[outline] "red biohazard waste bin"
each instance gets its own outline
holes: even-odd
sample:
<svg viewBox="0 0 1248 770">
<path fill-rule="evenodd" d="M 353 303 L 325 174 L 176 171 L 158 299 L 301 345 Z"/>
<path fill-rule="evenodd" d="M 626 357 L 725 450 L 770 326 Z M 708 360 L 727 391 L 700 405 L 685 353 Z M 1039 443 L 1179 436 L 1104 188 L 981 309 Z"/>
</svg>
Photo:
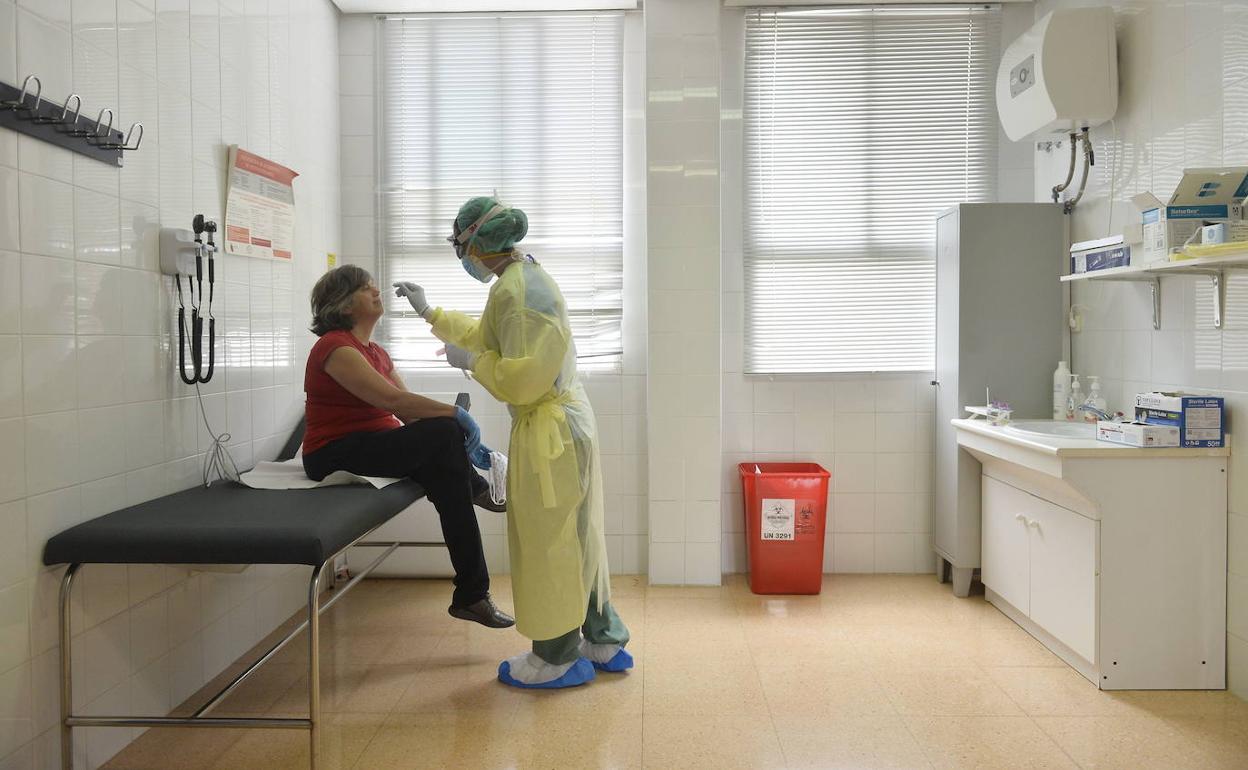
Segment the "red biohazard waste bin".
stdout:
<svg viewBox="0 0 1248 770">
<path fill-rule="evenodd" d="M 830 473 L 814 463 L 743 463 L 738 466 L 742 482 L 746 521 L 750 587 L 755 594 L 817 594 L 821 592 L 826 515 Z"/>
</svg>

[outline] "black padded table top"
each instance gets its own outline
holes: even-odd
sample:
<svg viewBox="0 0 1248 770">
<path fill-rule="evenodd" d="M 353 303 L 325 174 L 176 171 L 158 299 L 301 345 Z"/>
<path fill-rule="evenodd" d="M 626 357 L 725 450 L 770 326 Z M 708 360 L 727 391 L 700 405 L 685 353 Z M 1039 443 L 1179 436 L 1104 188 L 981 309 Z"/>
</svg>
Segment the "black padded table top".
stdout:
<svg viewBox="0 0 1248 770">
<path fill-rule="evenodd" d="M 182 564 L 301 564 L 318 566 L 370 530 L 392 518 L 425 494 L 415 481 L 403 480 L 379 490 L 367 485 L 330 486 L 303 490 L 260 490 L 223 480 L 208 487 L 200 486 L 113 512 L 73 527 L 52 537 L 44 547 L 44 565 L 73 563 Z"/>
</svg>

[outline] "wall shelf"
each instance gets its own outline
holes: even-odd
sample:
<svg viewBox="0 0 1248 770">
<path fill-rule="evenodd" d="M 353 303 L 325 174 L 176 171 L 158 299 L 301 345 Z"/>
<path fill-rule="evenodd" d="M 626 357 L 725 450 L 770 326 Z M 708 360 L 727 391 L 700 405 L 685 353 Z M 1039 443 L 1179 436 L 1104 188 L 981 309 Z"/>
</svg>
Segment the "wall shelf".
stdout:
<svg viewBox="0 0 1248 770">
<path fill-rule="evenodd" d="M 1223 324 L 1223 308 L 1225 297 L 1225 273 L 1231 270 L 1248 270 L 1248 252 L 1237 252 L 1232 254 L 1129 266 L 1063 276 L 1061 282 L 1092 281 L 1108 281 L 1149 283 L 1152 294 L 1153 316 L 1153 329 L 1160 329 L 1161 278 L 1166 276 L 1189 275 L 1203 276 L 1210 279 L 1214 292 L 1213 320 L 1215 328 L 1221 329 Z"/>
</svg>

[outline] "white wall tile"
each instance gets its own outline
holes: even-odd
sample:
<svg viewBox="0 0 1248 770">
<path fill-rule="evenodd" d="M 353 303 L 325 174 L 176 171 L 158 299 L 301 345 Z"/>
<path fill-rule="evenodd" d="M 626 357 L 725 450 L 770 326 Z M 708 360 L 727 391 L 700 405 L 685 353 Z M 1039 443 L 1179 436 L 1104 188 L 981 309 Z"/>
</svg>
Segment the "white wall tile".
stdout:
<svg viewBox="0 0 1248 770">
<path fill-rule="evenodd" d="M 875 503 L 875 531 L 881 533 L 906 533 L 918 531 L 918 498 L 911 494 L 879 494 L 873 496 Z"/>
<path fill-rule="evenodd" d="M 10 471 L 0 475 L 0 501 L 9 501 L 26 496 L 25 451 L 25 424 L 23 418 L 0 420 L 0 466 Z"/>
<path fill-rule="evenodd" d="M 135 470 L 160 463 L 165 460 L 166 452 L 164 444 L 165 425 L 163 417 L 164 409 L 164 401 L 147 401 L 126 405 L 124 418 L 126 443 L 124 457 L 126 470 Z"/>
<path fill-rule="evenodd" d="M 871 533 L 876 531 L 875 512 L 875 495 L 864 493 L 856 494 L 837 494 L 830 497 L 831 510 L 833 514 L 831 521 L 833 531 L 840 533 Z"/>
<path fill-rule="evenodd" d="M 685 581 L 685 544 L 677 542 L 656 542 L 651 540 L 648 556 L 648 567 L 649 579 L 652 584 L 664 585 L 681 584 Z"/>
<path fill-rule="evenodd" d="M 21 249 L 24 253 L 67 258 L 74 258 L 74 189 L 70 184 L 22 172 L 19 184 Z"/>
<path fill-rule="evenodd" d="M 165 654 L 168 650 L 168 614 L 167 595 L 160 594 L 133 608 L 130 613 L 130 630 L 132 642 L 130 648 L 132 671 L 140 671 Z"/>
<path fill-rule="evenodd" d="M 875 395 L 875 411 L 880 412 L 888 412 L 892 413 L 905 412 L 911 412 L 915 410 L 914 384 L 911 378 L 899 379 L 881 379 L 876 382 L 874 387 Z"/>
<path fill-rule="evenodd" d="M 839 573 L 868 573 L 876 571 L 875 562 L 875 540 L 877 536 L 872 534 L 838 534 L 834 537 L 834 570 Z"/>
<path fill-rule="evenodd" d="M 10 755 L 33 737 L 33 727 L 30 716 L 32 708 L 31 669 L 30 663 L 26 663 L 0 674 L 0 752 Z M 18 766 L 19 758 L 13 757 L 14 767 Z"/>
<path fill-rule="evenodd" d="M 775 414 L 765 413 L 754 415 L 754 447 L 755 451 L 767 453 L 791 453 L 794 448 L 794 419 L 792 414 Z"/>
<path fill-rule="evenodd" d="M 0 590 L 0 670 L 8 670 L 21 664 L 29 658 L 30 652 L 29 642 L 30 636 L 28 608 L 28 586 L 24 583 L 17 583 Z"/>
<path fill-rule="evenodd" d="M 0 249 L 15 251 L 20 247 L 19 236 L 19 187 L 20 173 L 12 168 L 0 167 Z"/>
<path fill-rule="evenodd" d="M 875 415 L 868 413 L 850 412 L 836 415 L 834 426 L 835 435 L 834 444 L 835 448 L 843 452 L 863 453 L 876 451 L 876 422 Z"/>
<path fill-rule="evenodd" d="M 72 0 L 71 26 L 74 36 L 115 56 L 117 47 L 116 32 L 116 5 L 112 0 Z"/>
<path fill-rule="evenodd" d="M 116 364 L 124 358 L 124 343 L 122 337 L 86 336 L 79 335 L 77 339 L 77 383 L 78 405 L 82 409 L 121 404 L 126 400 L 124 385 L 123 369 Z"/>
<path fill-rule="evenodd" d="M 90 121 L 102 120 L 101 126 L 114 129 L 125 130 L 118 115 L 118 62 L 115 50 L 104 50 L 78 36 L 72 44 L 72 70 L 73 92 L 79 94 L 83 100 L 81 114 L 88 116 Z M 73 161 L 75 169 L 75 183 L 93 189 L 102 189 L 115 197 L 118 172 L 116 168 L 80 156 Z M 68 91 L 58 92 L 52 91 L 50 101 L 62 105 Z M 110 179 L 114 187 L 110 191 L 105 186 Z M 101 114 L 101 110 L 110 110 L 112 118 L 108 112 Z"/>
<path fill-rule="evenodd" d="M 35 626 L 32 633 L 36 653 L 42 652 L 55 644 L 57 637 L 56 627 L 58 616 L 55 602 L 39 601 L 55 595 L 56 578 L 49 578 L 42 571 L 42 549 L 47 538 L 82 521 L 81 487 L 69 487 L 45 494 L 35 495 L 27 499 L 27 563 L 23 565 L 26 575 L 36 575 L 31 585 L 32 605 L 32 622 Z"/>
<path fill-rule="evenodd" d="M 16 7 L 8 0 L 4 0 L 0 5 L 0 80 L 20 85 L 17 76 L 16 51 Z"/>
<path fill-rule="evenodd" d="M 21 278 L 21 266 L 22 260 L 19 254 L 12 252 L 0 252 L 0 334 L 15 334 L 21 332 L 23 286 Z"/>
<path fill-rule="evenodd" d="M 20 366 L 13 365 L 0 370 L 0 419 L 19 417 L 23 414 L 23 397 L 22 370 Z M 16 335 L 0 336 L 0 360 L 18 362 L 22 360 L 21 338 Z"/>
<path fill-rule="evenodd" d="M 720 501 L 690 500 L 685 503 L 685 531 L 684 538 L 687 543 L 718 543 L 720 539 L 721 523 Z"/>
<path fill-rule="evenodd" d="M 128 337 L 124 339 L 125 351 L 125 372 L 124 381 L 125 391 L 129 399 L 135 401 L 146 401 L 163 399 L 167 395 L 166 378 L 167 362 L 177 359 L 167 359 L 163 353 L 161 339 L 156 337 Z"/>
<path fill-rule="evenodd" d="M 79 262 L 75 268 L 77 297 L 77 329 L 80 334 L 103 335 L 117 335 L 126 331 L 123 322 L 125 278 L 122 270 L 117 267 Z"/>
<path fill-rule="evenodd" d="M 1230 513 L 1228 521 L 1228 572 L 1248 577 L 1248 515 L 1236 511 Z"/>
<path fill-rule="evenodd" d="M 75 264 L 70 260 L 28 255 L 21 258 L 21 328 L 28 334 L 72 334 L 75 330 Z"/>
<path fill-rule="evenodd" d="M 156 17 L 147 6 L 134 0 L 117 0 L 117 46 L 124 54 L 124 59 L 132 66 L 151 75 L 161 74 L 162 79 L 185 83 L 177 69 L 177 61 L 173 61 L 171 69 L 157 71 L 156 48 Z M 179 41 L 185 50 L 185 41 Z M 175 42 L 171 39 L 169 48 Z"/>
<path fill-rule="evenodd" d="M 80 476 L 83 481 L 91 481 L 118 474 L 126 470 L 125 451 L 118 451 L 118 443 L 128 443 L 124 407 L 114 406 L 94 409 L 83 409 L 78 412 L 78 443 Z"/>
<path fill-rule="evenodd" d="M 882 573 L 911 573 L 915 571 L 914 566 L 915 553 L 914 546 L 914 535 L 906 534 L 890 534 L 876 533 L 875 538 L 875 556 L 874 571 Z"/>
<path fill-rule="evenodd" d="M 862 412 L 875 412 L 875 389 L 872 382 L 866 381 L 845 381 L 835 383 L 834 399 L 835 411 L 839 413 Z"/>
<path fill-rule="evenodd" d="M 68 184 L 73 184 L 73 154 L 67 149 L 38 140 L 20 133 L 17 137 L 18 159 L 18 167 L 21 171 Z"/>
<path fill-rule="evenodd" d="M 652 499 L 649 504 L 649 531 L 652 543 L 678 543 L 684 540 L 686 527 L 684 505 L 678 501 L 668 501 Z"/>
<path fill-rule="evenodd" d="M 76 448 L 77 436 L 77 412 L 56 412 L 26 418 L 26 494 L 37 494 L 79 483 L 80 475 Z"/>
<path fill-rule="evenodd" d="M 29 415 L 73 409 L 77 407 L 78 374 L 77 370 L 75 337 L 69 335 L 47 336 L 25 335 L 22 340 L 22 364 L 25 412 Z"/>
<path fill-rule="evenodd" d="M 125 123 L 142 122 L 145 129 L 140 152 L 130 153 L 119 173 L 121 198 L 125 201 L 139 202 L 151 206 L 160 204 L 159 175 L 160 144 L 158 94 L 158 86 L 155 77 L 132 65 L 132 56 L 123 57 L 119 72 L 119 114 Z M 123 264 L 128 264 L 124 255 L 127 243 L 127 227 L 132 216 L 123 202 L 121 225 Z"/>
<path fill-rule="evenodd" d="M 161 333 L 169 325 L 162 312 L 163 278 L 158 273 L 147 270 L 123 269 L 120 274 L 122 309 L 122 333 L 128 335 L 152 335 Z"/>
<path fill-rule="evenodd" d="M 0 540 L 0 587 L 7 587 L 20 581 L 26 576 L 27 556 L 27 512 L 25 500 L 16 500 L 0 505 L 0 530 L 6 533 L 6 537 Z"/>
<path fill-rule="evenodd" d="M 899 412 L 879 413 L 875 414 L 875 444 L 877 452 L 908 452 L 914 450 L 916 439 L 914 429 L 916 425 L 912 411 Z M 908 391 L 912 392 L 911 388 L 907 387 Z"/>
<path fill-rule="evenodd" d="M 883 453 L 876 455 L 876 491 L 880 493 L 907 493 L 916 491 L 916 455 L 908 453 L 891 454 Z"/>
<path fill-rule="evenodd" d="M 718 539 L 712 542 L 685 542 L 685 568 L 684 583 L 691 585 L 719 585 L 721 580 L 721 548 Z"/>
<path fill-rule="evenodd" d="M 75 700 L 81 698 L 84 706 L 128 679 L 130 672 L 130 630 L 128 613 L 121 613 L 85 632 L 74 648 L 73 669 L 82 672 L 81 690 L 75 689 Z"/>
<path fill-rule="evenodd" d="M 37 74 L 42 84 L 43 93 L 52 98 L 62 98 L 71 91 L 72 77 L 71 37 L 68 26 L 70 14 L 57 12 L 43 16 L 49 9 L 68 4 L 65 0 L 48 0 L 48 1 L 20 3 L 17 12 L 17 70 L 23 80 L 27 74 Z"/>
<path fill-rule="evenodd" d="M 832 482 L 833 487 L 838 494 L 870 493 L 875 491 L 875 479 L 877 455 L 864 453 L 836 453 Z"/>
</svg>

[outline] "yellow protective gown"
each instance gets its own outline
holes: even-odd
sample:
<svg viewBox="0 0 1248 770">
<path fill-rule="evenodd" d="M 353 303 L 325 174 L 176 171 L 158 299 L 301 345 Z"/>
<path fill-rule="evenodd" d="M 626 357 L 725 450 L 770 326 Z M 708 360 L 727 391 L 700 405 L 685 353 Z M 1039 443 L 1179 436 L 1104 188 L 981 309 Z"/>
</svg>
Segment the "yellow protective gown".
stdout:
<svg viewBox="0 0 1248 770">
<path fill-rule="evenodd" d="M 575 347 L 563 297 L 554 281 L 538 263 L 514 261 L 493 284 L 480 321 L 461 313 L 437 309 L 430 320 L 436 337 L 478 354 L 473 370 L 474 378 L 496 398 L 508 404 L 512 417 L 508 472 L 508 534 L 517 631 L 533 640 L 551 640 L 583 625 L 590 597 L 594 590 L 600 607 L 609 600 L 609 576 L 604 533 L 604 509 L 597 429 L 594 414 L 577 375 Z"/>
</svg>

